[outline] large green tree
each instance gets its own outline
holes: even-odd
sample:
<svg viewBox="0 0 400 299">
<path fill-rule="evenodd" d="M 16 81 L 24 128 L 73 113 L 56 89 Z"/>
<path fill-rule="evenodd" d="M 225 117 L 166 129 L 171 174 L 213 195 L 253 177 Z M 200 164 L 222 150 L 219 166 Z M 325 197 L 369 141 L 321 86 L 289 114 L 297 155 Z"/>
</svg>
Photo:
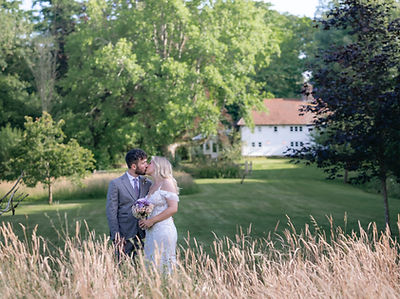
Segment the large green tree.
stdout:
<svg viewBox="0 0 400 299">
<path fill-rule="evenodd" d="M 34 94 L 33 79 L 25 62 L 24 57 L 29 50 L 27 39 L 31 31 L 31 26 L 29 20 L 30 14 L 19 9 L 20 1 L 0 0 L 0 98 L 0 127 L 10 124 L 11 126 L 22 128 L 24 123 L 24 115 L 38 115 L 40 112 L 40 104 Z"/>
<path fill-rule="evenodd" d="M 87 3 L 87 21 L 81 23 L 67 41 L 67 51 L 70 58 L 70 67 L 63 85 L 66 96 L 62 101 L 63 118 L 67 120 L 66 132 L 93 150 L 98 161 L 104 165 L 115 159 L 118 154 L 130 146 L 140 146 L 153 152 L 165 152 L 168 145 L 201 133 L 208 135 L 215 133 L 224 107 L 235 104 L 242 115 L 248 117 L 252 108 L 262 106 L 260 87 L 253 79 L 256 64 L 267 65 L 270 56 L 278 51 L 278 41 L 271 27 L 267 26 L 264 19 L 266 11 L 257 9 L 252 1 L 213 1 L 205 4 L 201 1 L 165 0 L 138 2 L 92 0 Z"/>
<path fill-rule="evenodd" d="M 319 144 L 303 149 L 302 153 L 307 158 L 328 170 L 332 177 L 338 175 L 344 166 L 357 171 L 356 181 L 364 181 L 375 177 L 380 180 L 385 212 L 385 223 L 390 226 L 389 208 L 386 183 L 389 174 L 394 174 L 400 179 L 399 172 L 400 166 L 398 156 L 400 148 L 400 81 L 400 19 L 394 17 L 399 13 L 394 1 L 384 0 L 341 0 L 328 14 L 321 24 L 325 30 L 337 29 L 346 30 L 350 36 L 344 44 L 332 44 L 329 49 L 322 49 L 313 66 L 313 75 L 315 95 L 315 103 L 308 109 L 317 114 L 316 127 L 325 133 L 324 141 Z M 343 150 L 337 151 L 338 145 Z"/>
<path fill-rule="evenodd" d="M 270 58 L 270 62 L 267 66 L 262 64 L 256 66 L 256 72 L 255 79 L 262 84 L 262 90 L 273 95 L 275 98 L 299 98 L 301 95 L 301 89 L 306 77 L 302 76 L 307 69 L 307 58 L 310 54 L 311 45 L 313 44 L 315 31 L 312 20 L 307 17 L 299 17 L 291 15 L 282 15 L 275 11 L 271 11 L 267 10 L 265 22 L 270 24 L 278 38 L 280 51 L 273 54 Z M 259 4 L 260 8 L 266 9 L 264 4 Z"/>
<path fill-rule="evenodd" d="M 34 187 L 39 182 L 45 185 L 48 189 L 48 194 L 49 204 L 53 203 L 53 196 L 52 187 L 56 179 L 66 176 L 78 180 L 86 175 L 94 166 L 94 161 L 92 152 L 84 148 L 79 145 L 76 140 L 72 139 L 67 143 L 64 142 L 65 135 L 62 130 L 63 119 L 55 123 L 49 113 L 44 112 L 41 118 L 34 120 L 30 117 L 26 117 L 25 130 L 23 133 L 23 137 L 18 144 L 14 146 L 14 151 L 12 156 L 7 163 L 9 171 L 13 170 L 13 173 L 9 173 L 8 179 L 15 179 L 23 170 L 24 174 L 24 183 L 28 186 Z"/>
<path fill-rule="evenodd" d="M 65 45 L 68 35 L 74 32 L 76 24 L 78 23 L 83 15 L 86 1 L 66 0 L 33 0 L 33 6 L 38 8 L 38 13 L 36 14 L 35 27 L 35 31 L 46 36 L 51 38 L 53 42 L 52 46 L 55 59 L 57 79 L 58 79 L 64 76 L 68 69 L 68 57 L 65 50 Z"/>
</svg>

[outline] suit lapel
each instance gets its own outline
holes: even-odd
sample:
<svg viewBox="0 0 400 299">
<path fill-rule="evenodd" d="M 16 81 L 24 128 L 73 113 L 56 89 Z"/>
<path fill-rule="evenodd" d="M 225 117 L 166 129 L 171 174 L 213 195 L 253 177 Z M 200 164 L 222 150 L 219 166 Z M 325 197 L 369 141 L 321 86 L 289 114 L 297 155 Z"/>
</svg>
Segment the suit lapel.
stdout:
<svg viewBox="0 0 400 299">
<path fill-rule="evenodd" d="M 122 179 L 123 183 L 123 184 L 126 188 L 129 193 L 133 199 L 137 200 L 137 199 L 134 195 L 134 191 L 132 186 L 129 180 L 129 178 L 127 174 L 125 173 Z"/>
</svg>

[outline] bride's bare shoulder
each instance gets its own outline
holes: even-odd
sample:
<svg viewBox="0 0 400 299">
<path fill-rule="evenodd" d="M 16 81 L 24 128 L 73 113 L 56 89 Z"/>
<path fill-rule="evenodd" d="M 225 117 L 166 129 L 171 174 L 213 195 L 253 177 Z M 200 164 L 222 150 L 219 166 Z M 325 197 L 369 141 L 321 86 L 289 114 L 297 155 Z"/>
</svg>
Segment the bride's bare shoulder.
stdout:
<svg viewBox="0 0 400 299">
<path fill-rule="evenodd" d="M 162 187 L 161 189 L 165 191 L 176 193 L 177 193 L 177 191 L 175 185 L 171 179 L 165 179 L 163 182 Z"/>
</svg>

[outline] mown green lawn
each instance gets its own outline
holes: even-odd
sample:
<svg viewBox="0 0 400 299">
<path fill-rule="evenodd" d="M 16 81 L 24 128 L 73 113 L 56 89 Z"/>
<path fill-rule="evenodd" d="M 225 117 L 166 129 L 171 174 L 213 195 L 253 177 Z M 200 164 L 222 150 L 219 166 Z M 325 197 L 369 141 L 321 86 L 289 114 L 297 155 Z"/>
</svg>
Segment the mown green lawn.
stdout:
<svg viewBox="0 0 400 299">
<path fill-rule="evenodd" d="M 330 228 L 326 215 L 332 215 L 336 225 L 344 226 L 344 215 L 347 214 L 347 231 L 358 230 L 358 220 L 364 228 L 371 222 L 377 222 L 378 228 L 383 228 L 384 224 L 383 200 L 380 195 L 367 193 L 359 188 L 344 184 L 340 181 L 328 181 L 321 170 L 311 167 L 290 164 L 287 159 L 254 159 L 252 174 L 240 185 L 240 179 L 199 179 L 195 181 L 200 187 L 200 192 L 192 195 L 181 196 L 178 212 L 174 218 L 178 231 L 180 244 L 185 244 L 184 239 L 189 233 L 191 238 L 196 238 L 202 245 L 210 245 L 214 237 L 213 232 L 219 237 L 226 236 L 233 237 L 240 226 L 245 230 L 251 225 L 251 229 L 253 237 L 265 237 L 278 226 L 278 233 L 287 227 L 287 214 L 299 230 L 307 223 L 311 224 L 310 214 L 316 219 L 321 228 Z M 62 241 L 57 235 L 56 230 L 62 234 L 67 228 L 70 234 L 75 234 L 75 222 L 85 220 L 91 230 L 95 230 L 96 234 L 101 235 L 109 233 L 105 213 L 105 198 L 81 199 L 77 195 L 69 199 L 49 207 L 44 201 L 26 202 L 21 204 L 15 216 L 3 215 L 0 220 L 12 223 L 16 231 L 22 236 L 20 223 L 31 230 L 38 224 L 38 233 L 56 245 L 61 245 Z M 399 234 L 395 223 L 400 212 L 400 199 L 390 197 L 389 202 L 391 212 L 393 232 Z"/>
</svg>

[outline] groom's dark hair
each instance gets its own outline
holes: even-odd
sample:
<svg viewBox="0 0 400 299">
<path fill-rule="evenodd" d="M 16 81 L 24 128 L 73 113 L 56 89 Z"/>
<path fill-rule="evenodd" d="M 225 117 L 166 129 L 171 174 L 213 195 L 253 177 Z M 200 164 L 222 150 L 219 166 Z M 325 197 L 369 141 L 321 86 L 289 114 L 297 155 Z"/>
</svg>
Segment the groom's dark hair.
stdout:
<svg viewBox="0 0 400 299">
<path fill-rule="evenodd" d="M 147 159 L 147 154 L 142 149 L 136 148 L 138 149 L 133 149 L 127 152 L 125 159 L 128 167 L 129 168 L 130 168 L 132 164 L 137 164 L 138 161 L 143 159 Z"/>
</svg>

